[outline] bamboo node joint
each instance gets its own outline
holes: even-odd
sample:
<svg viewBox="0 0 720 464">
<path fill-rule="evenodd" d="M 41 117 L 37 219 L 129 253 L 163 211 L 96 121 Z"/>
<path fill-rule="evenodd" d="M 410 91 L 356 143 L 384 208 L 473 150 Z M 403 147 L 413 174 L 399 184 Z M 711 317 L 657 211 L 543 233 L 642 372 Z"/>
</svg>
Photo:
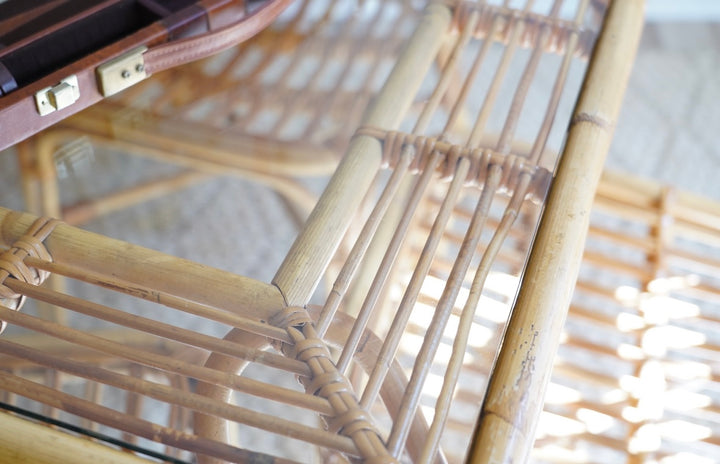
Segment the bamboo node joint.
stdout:
<svg viewBox="0 0 720 464">
<path fill-rule="evenodd" d="M 586 122 L 599 127 L 605 130 L 612 128 L 613 125 L 612 122 L 601 117 L 596 115 L 592 115 L 584 112 L 580 112 L 575 115 L 572 120 L 570 125 L 571 127 L 579 123 Z"/>
</svg>

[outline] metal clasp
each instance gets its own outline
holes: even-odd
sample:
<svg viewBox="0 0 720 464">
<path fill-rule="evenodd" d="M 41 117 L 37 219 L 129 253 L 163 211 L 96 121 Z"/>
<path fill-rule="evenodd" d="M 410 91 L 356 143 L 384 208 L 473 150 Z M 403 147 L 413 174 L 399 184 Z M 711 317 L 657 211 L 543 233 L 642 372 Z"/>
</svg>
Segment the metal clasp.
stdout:
<svg viewBox="0 0 720 464">
<path fill-rule="evenodd" d="M 144 59 L 142 55 L 148 48 L 143 46 L 135 49 L 125 54 L 115 58 L 99 66 L 96 70 L 99 90 L 104 97 L 107 97 L 123 90 L 147 78 L 147 74 L 145 70 Z"/>
<path fill-rule="evenodd" d="M 49 114 L 67 107 L 73 104 L 80 98 L 80 94 L 78 80 L 74 74 L 62 80 L 58 85 L 45 88 L 39 91 L 35 95 L 35 100 L 38 112 L 42 116 Z"/>
</svg>

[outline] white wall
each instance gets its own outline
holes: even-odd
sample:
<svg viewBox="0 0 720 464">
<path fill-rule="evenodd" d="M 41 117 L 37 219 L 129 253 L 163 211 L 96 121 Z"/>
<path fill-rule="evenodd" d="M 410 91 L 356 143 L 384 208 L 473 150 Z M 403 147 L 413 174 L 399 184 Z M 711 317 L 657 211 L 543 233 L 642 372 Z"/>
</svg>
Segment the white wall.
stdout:
<svg viewBox="0 0 720 464">
<path fill-rule="evenodd" d="M 720 0 L 646 0 L 646 18 L 650 21 L 720 21 Z"/>
</svg>

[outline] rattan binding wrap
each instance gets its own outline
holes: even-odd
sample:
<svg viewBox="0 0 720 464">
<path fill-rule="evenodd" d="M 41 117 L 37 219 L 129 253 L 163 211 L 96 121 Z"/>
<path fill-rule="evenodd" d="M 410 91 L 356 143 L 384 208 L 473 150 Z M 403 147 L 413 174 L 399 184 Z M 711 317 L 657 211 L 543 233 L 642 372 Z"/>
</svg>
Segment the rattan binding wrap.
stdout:
<svg viewBox="0 0 720 464">
<path fill-rule="evenodd" d="M 51 257 L 43 245 L 43 241 L 52 231 L 57 224 L 57 220 L 46 218 L 39 218 L 31 227 L 23 237 L 13 243 L 12 247 L 0 255 L 0 303 L 5 307 L 18 310 L 23 306 L 24 296 L 11 290 L 2 284 L 9 277 L 38 286 L 44 283 L 48 276 L 48 272 L 35 269 L 27 266 L 24 261 L 28 257 L 38 258 L 51 261 Z M 5 329 L 6 323 L 0 320 L 0 334 Z"/>
</svg>

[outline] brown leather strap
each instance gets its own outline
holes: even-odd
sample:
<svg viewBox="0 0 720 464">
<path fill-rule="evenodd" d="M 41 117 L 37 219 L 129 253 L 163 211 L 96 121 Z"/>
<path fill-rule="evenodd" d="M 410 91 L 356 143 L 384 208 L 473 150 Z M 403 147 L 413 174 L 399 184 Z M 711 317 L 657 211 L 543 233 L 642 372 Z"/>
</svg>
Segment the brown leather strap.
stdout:
<svg viewBox="0 0 720 464">
<path fill-rule="evenodd" d="M 137 48 L 139 44 L 137 36 L 131 35 L 114 44 L 77 61 L 42 78 L 30 85 L 24 86 L 1 97 L 0 108 L 0 151 L 23 140 L 45 128 L 103 99 L 105 95 L 100 92 L 96 72 L 99 66 L 119 56 L 118 50 L 129 51 Z M 147 75 L 212 55 L 248 39 L 267 27 L 293 0 L 267 0 L 261 7 L 250 14 L 212 31 L 202 35 L 150 47 L 143 55 L 143 69 Z M 70 75 L 76 78 L 79 91 L 79 99 L 63 109 L 41 115 L 35 101 L 35 93 L 56 85 Z M 143 30 L 141 43 L 148 44 L 157 43 L 166 39 L 167 30 L 159 22 Z"/>
<path fill-rule="evenodd" d="M 270 24 L 294 0 L 271 0 L 255 12 L 237 22 L 214 31 L 202 35 L 160 45 L 152 48 L 143 54 L 145 69 L 149 75 L 160 71 L 212 55 L 231 47 L 254 36 Z"/>
</svg>

